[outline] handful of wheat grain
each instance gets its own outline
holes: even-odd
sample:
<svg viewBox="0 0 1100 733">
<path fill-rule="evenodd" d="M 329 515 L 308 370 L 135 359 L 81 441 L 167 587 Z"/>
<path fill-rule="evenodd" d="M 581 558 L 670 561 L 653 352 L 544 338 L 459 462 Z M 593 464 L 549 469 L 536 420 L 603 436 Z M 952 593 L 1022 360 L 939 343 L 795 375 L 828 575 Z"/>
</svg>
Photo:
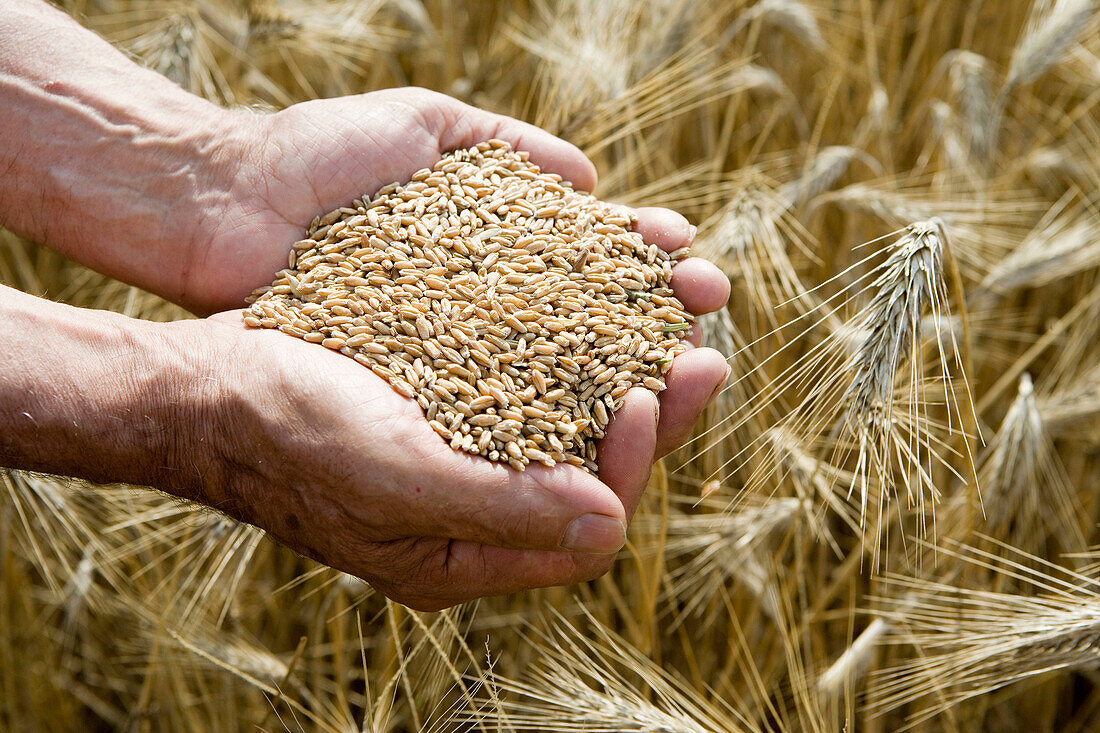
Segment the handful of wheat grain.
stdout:
<svg viewBox="0 0 1100 733">
<path fill-rule="evenodd" d="M 245 321 L 249 326 L 275 328 L 351 356 L 422 407 L 432 428 L 454 447 L 523 469 L 532 460 L 551 466 L 562 461 L 596 471 L 596 444 L 629 387 L 642 386 L 657 392 L 691 318 L 671 291 L 672 262 L 684 252 L 665 253 L 630 230 L 631 216 L 545 173 L 502 141 L 493 141 L 445 155 L 433 168 L 417 171 L 409 184 L 389 184 L 374 196 L 318 218 L 290 253 L 290 268 L 280 272 L 272 285 L 256 291 Z"/>
</svg>

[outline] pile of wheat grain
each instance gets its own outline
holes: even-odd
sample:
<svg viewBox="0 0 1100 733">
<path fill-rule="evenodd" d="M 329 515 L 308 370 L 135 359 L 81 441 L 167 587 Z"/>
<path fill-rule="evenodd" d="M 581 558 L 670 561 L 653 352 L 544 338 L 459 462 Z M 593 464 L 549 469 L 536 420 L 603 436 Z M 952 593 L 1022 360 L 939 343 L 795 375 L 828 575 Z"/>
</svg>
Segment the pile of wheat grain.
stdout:
<svg viewBox="0 0 1100 733">
<path fill-rule="evenodd" d="M 666 253 L 630 230 L 631 214 L 574 189 L 557 175 L 546 173 L 500 140 L 445 155 L 433 168 L 417 171 L 409 184 L 391 184 L 372 197 L 318 218 L 290 254 L 290 268 L 280 272 L 272 286 L 259 289 L 244 321 L 250 326 L 273 328 L 351 356 L 422 407 L 430 424 L 453 447 L 522 469 L 532 460 L 550 466 L 564 462 L 596 471 L 596 445 L 629 388 L 640 385 L 657 393 L 691 319 L 670 289 L 673 262 L 683 252 Z"/>
</svg>

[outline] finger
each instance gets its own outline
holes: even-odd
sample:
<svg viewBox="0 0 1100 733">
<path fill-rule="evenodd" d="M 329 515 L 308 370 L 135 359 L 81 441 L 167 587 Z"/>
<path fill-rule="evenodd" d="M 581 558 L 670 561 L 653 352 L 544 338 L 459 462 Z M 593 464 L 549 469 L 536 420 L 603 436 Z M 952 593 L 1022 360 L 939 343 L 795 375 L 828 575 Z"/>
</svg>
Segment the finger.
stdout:
<svg viewBox="0 0 1100 733">
<path fill-rule="evenodd" d="M 445 151 L 469 147 L 489 139 L 497 138 L 509 143 L 517 150 L 528 151 L 530 159 L 546 172 L 556 173 L 578 190 L 593 191 L 597 181 L 597 173 L 593 164 L 579 148 L 538 127 L 506 116 L 488 112 L 450 99 L 451 104 L 446 107 L 447 124 L 439 131 L 440 148 Z"/>
<path fill-rule="evenodd" d="M 729 298 L 731 289 L 728 277 L 711 262 L 695 257 L 690 257 L 679 262 L 673 267 L 671 285 L 675 295 L 688 311 L 696 315 L 716 311 L 725 305 Z"/>
<path fill-rule="evenodd" d="M 664 251 L 669 252 L 689 246 L 693 243 L 696 229 L 687 219 L 680 214 L 669 209 L 657 207 L 641 207 L 632 209 L 637 218 L 634 229 L 647 244 L 655 244 Z"/>
<path fill-rule="evenodd" d="M 392 550 L 392 568 L 401 570 L 388 578 L 371 580 L 374 587 L 395 600 L 421 611 L 434 611 L 477 598 L 509 594 L 540 587 L 567 585 L 593 579 L 607 572 L 614 562 L 615 554 L 595 555 L 576 553 L 506 549 L 471 542 L 424 539 L 396 545 Z"/>
<path fill-rule="evenodd" d="M 442 465 L 442 469 L 430 473 L 422 492 L 405 495 L 408 534 L 454 538 L 507 548 L 598 553 L 615 553 L 625 542 L 626 515 L 622 502 L 610 488 L 594 476 L 574 466 L 559 464 L 551 468 L 538 464 L 529 464 L 523 472 L 464 453 L 452 453 L 445 462 L 430 458 L 419 465 Z"/>
<path fill-rule="evenodd" d="M 597 452 L 600 478 L 620 499 L 625 509 L 627 518 L 631 517 L 639 502 L 651 471 L 656 443 L 656 429 L 658 422 L 658 401 L 653 393 L 640 387 L 628 391 L 619 410 L 615 412 L 604 438 L 600 441 Z"/>
<path fill-rule="evenodd" d="M 694 324 L 683 339 L 689 350 L 692 348 L 698 348 L 702 342 L 702 332 L 698 324 Z"/>
<path fill-rule="evenodd" d="M 727 276 L 711 263 L 695 256 L 678 261 L 673 270 L 672 286 L 677 297 L 690 312 L 697 314 L 711 312 L 723 306 L 729 298 L 730 286 Z M 682 215 L 669 209 L 654 207 L 641 207 L 633 210 L 637 218 L 634 229 L 648 243 L 656 244 L 666 252 L 692 245 L 696 230 Z"/>
<path fill-rule="evenodd" d="M 513 550 L 470 543 L 452 543 L 446 574 L 437 587 L 453 599 L 470 600 L 474 598 L 497 596 L 538 588 L 569 585 L 594 579 L 606 573 L 613 565 L 616 554 L 594 555 Z"/>
<path fill-rule="evenodd" d="M 665 377 L 666 389 L 660 393 L 660 420 L 658 425 L 656 455 L 662 456 L 680 446 L 690 435 L 693 425 L 702 411 L 725 382 L 730 369 L 720 353 L 711 348 L 698 348 L 677 356 Z"/>
</svg>

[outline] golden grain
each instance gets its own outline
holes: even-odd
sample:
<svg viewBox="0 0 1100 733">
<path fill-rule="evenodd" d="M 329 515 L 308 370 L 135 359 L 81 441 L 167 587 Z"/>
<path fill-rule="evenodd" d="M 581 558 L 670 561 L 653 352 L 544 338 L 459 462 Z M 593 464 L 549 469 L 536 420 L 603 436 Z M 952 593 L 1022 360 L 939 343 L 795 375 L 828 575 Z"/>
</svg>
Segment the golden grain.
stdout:
<svg viewBox="0 0 1100 733">
<path fill-rule="evenodd" d="M 418 171 L 407 184 L 390 184 L 374 196 L 317 218 L 272 285 L 256 291 L 244 321 L 252 328 L 273 327 L 355 358 L 424 408 L 431 427 L 454 447 L 521 468 L 532 460 L 549 465 L 565 461 L 595 470 L 596 446 L 627 390 L 633 385 L 660 392 L 671 358 L 683 348 L 671 333 L 688 328 L 692 320 L 671 293 L 672 263 L 685 252 L 669 256 L 628 229 L 632 221 L 618 210 L 544 172 L 499 140 L 445 155 L 433 168 Z"/>
</svg>

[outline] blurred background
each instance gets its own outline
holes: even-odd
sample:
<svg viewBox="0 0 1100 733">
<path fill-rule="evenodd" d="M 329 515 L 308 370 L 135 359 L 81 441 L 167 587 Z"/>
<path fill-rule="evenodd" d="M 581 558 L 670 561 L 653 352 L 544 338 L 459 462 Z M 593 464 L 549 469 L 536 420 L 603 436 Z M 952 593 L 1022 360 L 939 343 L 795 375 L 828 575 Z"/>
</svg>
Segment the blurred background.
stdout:
<svg viewBox="0 0 1100 733">
<path fill-rule="evenodd" d="M 1095 549 L 1100 431 L 1100 10 L 1092 0 L 304 0 L 64 0 L 63 9 L 181 87 L 220 104 L 274 110 L 305 100 L 412 84 L 533 122 L 579 145 L 598 165 L 600 198 L 677 209 L 701 228 L 695 251 L 721 265 L 734 287 L 729 309 L 702 320 L 707 342 L 731 356 L 732 382 L 700 422 L 695 439 L 659 464 L 613 573 L 593 583 L 492 599 L 431 615 L 392 605 L 360 581 L 303 559 L 248 527 L 150 490 L 5 471 L 0 492 L 0 729 L 22 731 L 123 730 L 494 731 L 1086 731 L 1100 729 L 1100 556 Z M 157 320 L 190 317 L 175 307 L 0 231 L 1 282 L 55 300 Z"/>
</svg>

